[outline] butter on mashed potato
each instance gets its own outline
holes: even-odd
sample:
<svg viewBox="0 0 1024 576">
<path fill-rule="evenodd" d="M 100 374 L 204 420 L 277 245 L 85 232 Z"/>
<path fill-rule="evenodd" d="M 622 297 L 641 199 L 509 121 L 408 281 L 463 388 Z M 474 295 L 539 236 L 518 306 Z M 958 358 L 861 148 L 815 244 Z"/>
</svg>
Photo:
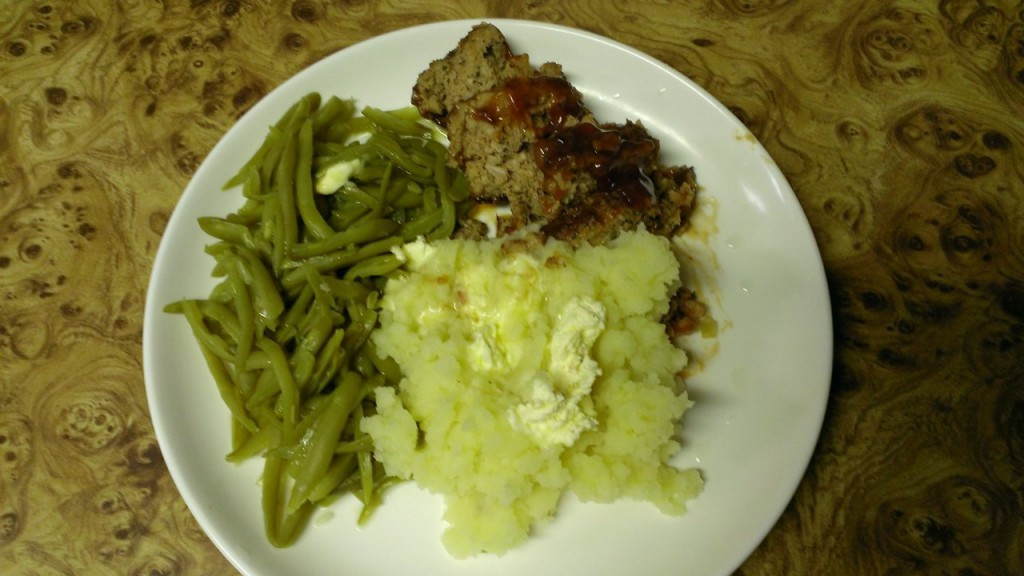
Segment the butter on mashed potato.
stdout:
<svg viewBox="0 0 1024 576">
<path fill-rule="evenodd" d="M 379 387 L 376 393 L 377 413 L 364 419 L 361 427 L 374 439 L 376 456 L 389 474 L 410 479 L 446 501 L 444 545 L 455 558 L 486 552 L 500 554 L 526 541 L 532 529 L 550 520 L 563 493 L 571 489 L 582 501 L 610 502 L 622 497 L 650 501 L 666 514 L 684 514 L 687 500 L 699 494 L 703 484 L 698 470 L 679 470 L 668 462 L 680 447 L 675 439 L 680 419 L 691 404 L 678 375 L 688 362 L 685 353 L 671 342 L 660 320 L 679 284 L 679 263 L 667 239 L 643 231 L 625 232 L 607 245 L 574 249 L 564 242 L 531 243 L 522 237 L 410 243 L 398 250 L 410 273 L 390 280 L 383 291 L 381 325 L 372 335 L 377 348 L 397 361 L 406 375 L 397 388 Z"/>
</svg>

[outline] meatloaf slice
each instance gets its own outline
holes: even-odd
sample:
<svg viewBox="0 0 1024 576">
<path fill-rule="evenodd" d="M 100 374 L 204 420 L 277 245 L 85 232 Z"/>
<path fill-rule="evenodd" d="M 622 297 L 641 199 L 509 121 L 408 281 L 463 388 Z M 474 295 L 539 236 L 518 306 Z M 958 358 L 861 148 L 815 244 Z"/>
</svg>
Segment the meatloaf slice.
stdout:
<svg viewBox="0 0 1024 576">
<path fill-rule="evenodd" d="M 442 126 L 446 126 L 448 115 L 456 104 L 477 94 L 501 86 L 510 78 L 532 75 L 534 71 L 527 55 L 517 55 L 512 50 L 503 34 L 494 25 L 482 23 L 473 27 L 445 57 L 434 61 L 419 76 L 413 90 L 412 103 L 424 117 L 433 120 Z"/>
<path fill-rule="evenodd" d="M 569 127 L 594 120 L 583 106 L 581 96 L 563 76 L 537 74 L 509 79 L 500 87 L 480 93 L 457 104 L 448 117 L 449 155 L 452 163 L 464 169 L 475 199 L 488 202 L 509 203 L 512 218 L 503 222 L 504 228 L 517 229 L 538 220 L 546 220 L 556 215 L 565 204 L 581 193 L 586 194 L 597 184 L 585 170 L 551 169 L 542 160 L 542 143 L 552 139 Z M 556 163 L 554 146 L 547 146 L 551 153 L 548 163 Z"/>
<path fill-rule="evenodd" d="M 490 24 L 476 25 L 446 57 L 433 63 L 419 76 L 411 99 L 425 117 L 433 118 L 448 129 L 449 163 L 464 170 L 474 198 L 481 203 L 508 204 L 512 215 L 498 221 L 498 234 L 535 225 L 542 233 L 578 244 L 600 244 L 617 235 L 619 231 L 644 225 L 652 232 L 670 236 L 681 230 L 688 220 L 697 190 L 692 168 L 664 167 L 658 164 L 660 145 L 639 121 L 622 124 L 599 123 L 584 104 L 581 93 L 568 81 L 559 65 L 548 63 L 534 70 L 527 55 L 514 54 L 500 31 Z M 471 237 L 483 233 L 483 228 L 464 219 L 458 234 Z"/>
</svg>

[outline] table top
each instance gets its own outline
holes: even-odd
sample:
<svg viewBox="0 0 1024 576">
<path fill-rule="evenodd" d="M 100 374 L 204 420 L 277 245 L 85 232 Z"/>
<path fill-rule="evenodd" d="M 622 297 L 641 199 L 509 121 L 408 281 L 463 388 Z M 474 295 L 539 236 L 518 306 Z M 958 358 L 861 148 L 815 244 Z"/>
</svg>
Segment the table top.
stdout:
<svg viewBox="0 0 1024 576">
<path fill-rule="evenodd" d="M 143 309 L 149 273 L 166 223 L 189 179 L 212 147 L 244 112 L 288 77 L 339 49 L 394 29 L 450 18 L 519 18 L 563 24 L 598 33 L 645 51 L 693 79 L 731 109 L 766 147 L 794 188 L 819 243 L 828 278 L 835 323 L 835 363 L 828 408 L 819 444 L 803 481 L 781 519 L 738 574 L 1022 574 L 1024 562 L 1024 122 L 1024 5 L 1006 0 L 818 2 L 717 0 L 705 2 L 429 2 L 287 2 L 268 7 L 234 0 L 119 4 L 33 0 L 0 5 L 0 571 L 6 574 L 235 574 L 203 533 L 180 498 L 162 461 L 147 409 L 141 358 Z"/>
</svg>

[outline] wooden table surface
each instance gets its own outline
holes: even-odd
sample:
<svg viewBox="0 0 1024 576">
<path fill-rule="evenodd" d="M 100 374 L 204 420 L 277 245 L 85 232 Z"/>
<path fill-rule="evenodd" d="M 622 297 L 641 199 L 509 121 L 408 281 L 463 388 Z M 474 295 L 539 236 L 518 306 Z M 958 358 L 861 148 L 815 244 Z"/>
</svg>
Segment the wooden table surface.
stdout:
<svg viewBox="0 0 1024 576">
<path fill-rule="evenodd" d="M 163 229 L 189 179 L 216 142 L 249 107 L 293 74 L 335 51 L 390 30 L 442 19 L 504 17 L 549 21 L 589 30 L 642 49 L 686 74 L 727 105 L 765 145 L 793 186 L 820 243 L 834 307 L 836 358 L 828 410 L 819 445 L 796 496 L 772 532 L 737 572 L 743 574 L 1024 575 L 1024 121 L 1024 3 L 1007 0 L 838 1 L 738 0 L 603 2 L 575 1 L 281 2 L 268 6 L 254 0 L 14 1 L 0 5 L 0 574 L 231 574 L 235 571 L 209 543 L 181 500 L 164 466 L 148 416 L 142 371 L 141 338 L 148 277 Z"/>
</svg>

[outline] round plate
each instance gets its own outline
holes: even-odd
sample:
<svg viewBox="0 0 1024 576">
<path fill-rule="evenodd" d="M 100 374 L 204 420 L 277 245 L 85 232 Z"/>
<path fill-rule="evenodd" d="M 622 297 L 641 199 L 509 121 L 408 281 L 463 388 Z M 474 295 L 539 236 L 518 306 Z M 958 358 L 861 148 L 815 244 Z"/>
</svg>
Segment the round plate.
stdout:
<svg viewBox="0 0 1024 576">
<path fill-rule="evenodd" d="M 226 215 L 241 206 L 241 194 L 219 189 L 263 140 L 266 130 L 295 99 L 310 91 L 356 98 L 359 104 L 391 109 L 407 105 L 416 76 L 434 59 L 444 56 L 478 21 L 443 22 L 392 32 L 335 53 L 291 78 L 253 107 L 221 140 L 195 174 L 169 222 L 154 264 L 145 312 L 144 365 L 147 394 L 156 434 L 170 473 L 199 524 L 233 565 L 246 575 L 394 574 L 585 575 L 725 575 L 735 570 L 777 521 L 800 481 L 818 438 L 830 382 L 832 343 L 830 304 L 820 254 L 799 203 L 772 159 L 736 118 L 697 85 L 661 62 L 620 43 L 583 31 L 534 22 L 494 20 L 517 52 L 528 52 L 533 63 L 558 62 L 601 120 L 639 119 L 661 140 L 665 163 L 694 165 L 701 186 L 703 207 L 694 231 L 684 241 L 696 256 L 693 268 L 721 328 L 714 345 L 697 354 L 704 367 L 688 383 L 696 404 L 684 417 L 684 448 L 675 463 L 703 470 L 707 486 L 684 517 L 667 517 L 647 503 L 582 504 L 568 496 L 553 523 L 539 530 L 525 546 L 503 555 L 453 561 L 441 546 L 443 501 L 409 483 L 396 488 L 365 526 L 357 528 L 358 503 L 350 497 L 319 513 L 295 546 L 278 551 L 266 542 L 261 521 L 258 459 L 236 467 L 224 461 L 230 443 L 229 418 L 184 319 L 161 312 L 165 304 L 183 297 L 206 297 L 215 282 L 209 276 L 214 262 L 202 252 L 209 240 L 196 225 L 199 215 Z"/>
</svg>

